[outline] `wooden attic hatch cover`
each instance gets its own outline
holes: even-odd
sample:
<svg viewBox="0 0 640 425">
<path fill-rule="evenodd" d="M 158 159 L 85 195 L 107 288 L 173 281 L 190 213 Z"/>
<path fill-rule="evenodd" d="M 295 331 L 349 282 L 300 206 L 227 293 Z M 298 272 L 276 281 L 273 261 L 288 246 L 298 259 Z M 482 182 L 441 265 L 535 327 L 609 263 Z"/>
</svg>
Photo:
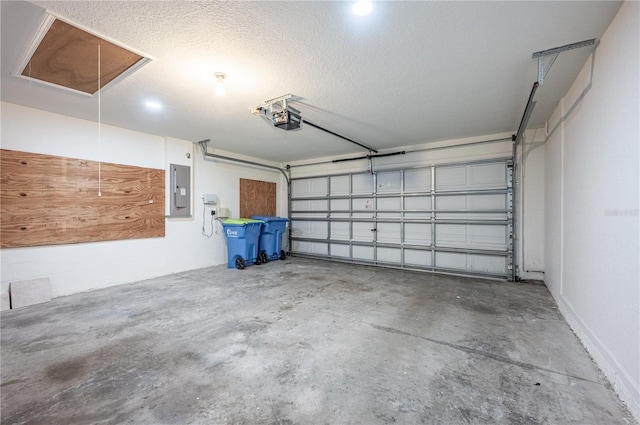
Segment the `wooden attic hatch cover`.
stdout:
<svg viewBox="0 0 640 425">
<path fill-rule="evenodd" d="M 106 86 L 129 75 L 151 60 L 148 56 L 134 51 L 119 44 L 48 14 L 47 15 L 19 65 L 17 74 L 22 77 L 68 89 L 85 94 L 92 95 Z M 100 78 L 98 78 L 98 46 L 100 46 Z"/>
</svg>

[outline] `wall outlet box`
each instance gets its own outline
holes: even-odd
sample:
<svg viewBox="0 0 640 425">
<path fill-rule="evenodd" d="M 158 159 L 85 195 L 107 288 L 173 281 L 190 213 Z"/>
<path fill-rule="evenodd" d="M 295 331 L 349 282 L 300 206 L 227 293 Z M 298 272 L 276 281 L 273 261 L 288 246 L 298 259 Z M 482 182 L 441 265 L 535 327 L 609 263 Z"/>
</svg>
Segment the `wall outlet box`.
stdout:
<svg viewBox="0 0 640 425">
<path fill-rule="evenodd" d="M 229 218 L 230 216 L 230 210 L 227 208 L 217 208 L 216 215 L 219 219 L 222 218 Z"/>
<path fill-rule="evenodd" d="M 218 199 L 217 195 L 213 194 L 204 194 L 203 197 L 203 203 L 206 205 L 216 205 L 218 201 Z"/>
</svg>

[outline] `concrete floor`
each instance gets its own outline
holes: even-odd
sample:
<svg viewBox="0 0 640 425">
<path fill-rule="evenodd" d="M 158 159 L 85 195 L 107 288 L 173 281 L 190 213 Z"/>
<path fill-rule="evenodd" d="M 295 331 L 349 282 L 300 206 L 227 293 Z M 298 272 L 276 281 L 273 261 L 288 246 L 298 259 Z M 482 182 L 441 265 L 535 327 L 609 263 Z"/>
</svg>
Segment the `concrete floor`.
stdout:
<svg viewBox="0 0 640 425">
<path fill-rule="evenodd" d="M 498 282 L 380 269 L 295 258 L 237 271 L 218 266 L 56 299 L 49 303 L 1 313 L 1 424 L 422 424 L 635 424 L 559 313 L 544 285 Z"/>
</svg>

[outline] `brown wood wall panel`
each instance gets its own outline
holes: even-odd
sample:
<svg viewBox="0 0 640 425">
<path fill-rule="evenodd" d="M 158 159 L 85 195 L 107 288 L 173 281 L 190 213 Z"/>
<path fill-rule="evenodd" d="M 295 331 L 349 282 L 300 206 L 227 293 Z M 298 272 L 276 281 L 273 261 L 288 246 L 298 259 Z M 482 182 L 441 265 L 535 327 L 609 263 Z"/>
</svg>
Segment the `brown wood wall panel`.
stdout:
<svg viewBox="0 0 640 425">
<path fill-rule="evenodd" d="M 165 195 L 165 183 L 164 170 L 143 168 L 102 162 L 100 174 L 101 196 L 98 196 L 99 162 L 0 149 L 0 247 L 8 248 L 128 239 L 164 237 L 165 233 L 164 199 Z"/>
<path fill-rule="evenodd" d="M 240 217 L 247 218 L 253 215 L 276 216 L 276 183 L 244 179 L 240 178 Z"/>
</svg>

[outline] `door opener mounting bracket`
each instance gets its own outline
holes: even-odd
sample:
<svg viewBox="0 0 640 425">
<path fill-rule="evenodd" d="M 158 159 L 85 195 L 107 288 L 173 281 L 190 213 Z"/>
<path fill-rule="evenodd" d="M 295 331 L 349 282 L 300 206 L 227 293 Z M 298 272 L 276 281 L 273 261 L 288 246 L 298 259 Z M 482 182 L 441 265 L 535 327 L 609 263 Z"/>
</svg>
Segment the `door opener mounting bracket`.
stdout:
<svg viewBox="0 0 640 425">
<path fill-rule="evenodd" d="M 538 81 L 539 85 L 543 85 L 544 78 L 547 74 L 560 53 L 578 48 L 594 45 L 597 40 L 594 38 L 575 43 L 568 44 L 563 46 L 536 52 L 532 54 L 532 58 L 538 59 Z M 545 58 L 547 58 L 546 64 L 545 62 Z"/>
</svg>

